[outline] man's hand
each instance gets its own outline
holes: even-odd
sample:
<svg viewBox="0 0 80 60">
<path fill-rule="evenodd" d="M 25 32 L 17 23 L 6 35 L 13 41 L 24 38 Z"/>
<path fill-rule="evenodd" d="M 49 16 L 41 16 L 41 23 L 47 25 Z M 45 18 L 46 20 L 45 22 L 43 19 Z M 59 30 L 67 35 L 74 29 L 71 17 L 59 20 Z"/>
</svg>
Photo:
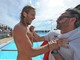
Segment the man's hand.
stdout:
<svg viewBox="0 0 80 60">
<path fill-rule="evenodd" d="M 57 43 L 57 41 L 50 41 L 49 43 L 48 41 L 49 47 L 49 49 L 52 50 L 54 49 L 59 50 L 60 48 L 60 47 Z"/>
<path fill-rule="evenodd" d="M 68 44 L 67 46 L 68 42 L 67 39 L 61 39 L 57 40 L 58 45 L 61 47 L 63 47 L 68 48 Z"/>
<path fill-rule="evenodd" d="M 30 26 L 29 28 L 30 32 L 33 32 L 35 27 L 34 26 Z"/>
</svg>

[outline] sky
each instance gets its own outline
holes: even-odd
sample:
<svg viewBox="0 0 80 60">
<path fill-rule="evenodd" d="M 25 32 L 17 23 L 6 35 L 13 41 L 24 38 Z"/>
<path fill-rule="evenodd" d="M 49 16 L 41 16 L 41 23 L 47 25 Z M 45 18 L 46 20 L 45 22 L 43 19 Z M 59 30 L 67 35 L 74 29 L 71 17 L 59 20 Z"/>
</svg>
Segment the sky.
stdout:
<svg viewBox="0 0 80 60">
<path fill-rule="evenodd" d="M 36 9 L 36 19 L 32 22 L 32 26 L 33 24 L 36 28 L 35 27 L 36 30 L 45 29 L 43 30 L 48 29 L 52 29 L 56 27 L 56 21 L 59 16 L 67 9 L 69 8 L 73 8 L 77 5 L 80 4 L 80 0 L 76 1 L 78 0 L 0 0 L 0 23 L 3 24 L 4 24 L 12 28 L 14 28 L 14 27 L 20 20 L 20 14 L 23 7 L 27 5 L 31 5 L 35 7 Z"/>
</svg>

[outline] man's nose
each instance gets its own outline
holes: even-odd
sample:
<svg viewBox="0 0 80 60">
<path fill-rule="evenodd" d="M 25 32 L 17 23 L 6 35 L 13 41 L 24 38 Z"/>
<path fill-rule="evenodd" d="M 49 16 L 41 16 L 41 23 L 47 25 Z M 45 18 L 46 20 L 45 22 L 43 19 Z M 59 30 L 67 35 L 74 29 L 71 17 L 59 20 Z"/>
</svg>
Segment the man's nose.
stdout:
<svg viewBox="0 0 80 60">
<path fill-rule="evenodd" d="M 34 17 L 31 19 L 35 19 L 35 15 Z"/>
</svg>

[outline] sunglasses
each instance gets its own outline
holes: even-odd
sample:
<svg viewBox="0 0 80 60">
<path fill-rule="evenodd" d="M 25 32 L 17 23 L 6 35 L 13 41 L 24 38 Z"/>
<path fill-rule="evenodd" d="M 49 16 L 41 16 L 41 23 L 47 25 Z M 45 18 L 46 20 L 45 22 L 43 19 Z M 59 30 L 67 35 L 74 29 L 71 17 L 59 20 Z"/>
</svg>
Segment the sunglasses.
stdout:
<svg viewBox="0 0 80 60">
<path fill-rule="evenodd" d="M 64 18 L 72 18 L 74 16 L 60 16 L 57 20 L 59 21 L 63 19 Z"/>
</svg>

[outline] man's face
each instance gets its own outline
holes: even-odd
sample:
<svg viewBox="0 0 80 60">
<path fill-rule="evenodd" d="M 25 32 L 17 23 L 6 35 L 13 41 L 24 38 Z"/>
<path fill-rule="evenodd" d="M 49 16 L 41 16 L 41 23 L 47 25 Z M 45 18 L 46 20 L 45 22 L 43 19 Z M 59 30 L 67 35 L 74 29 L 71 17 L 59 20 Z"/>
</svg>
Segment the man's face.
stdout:
<svg viewBox="0 0 80 60">
<path fill-rule="evenodd" d="M 66 12 L 62 14 L 57 20 L 57 27 L 56 28 L 61 30 L 65 29 L 69 27 L 69 21 L 71 16 L 70 16 L 69 12 Z"/>
<path fill-rule="evenodd" d="M 28 13 L 25 18 L 26 20 L 26 24 L 28 25 L 32 24 L 31 23 L 35 18 L 35 10 L 31 9 Z"/>
</svg>

